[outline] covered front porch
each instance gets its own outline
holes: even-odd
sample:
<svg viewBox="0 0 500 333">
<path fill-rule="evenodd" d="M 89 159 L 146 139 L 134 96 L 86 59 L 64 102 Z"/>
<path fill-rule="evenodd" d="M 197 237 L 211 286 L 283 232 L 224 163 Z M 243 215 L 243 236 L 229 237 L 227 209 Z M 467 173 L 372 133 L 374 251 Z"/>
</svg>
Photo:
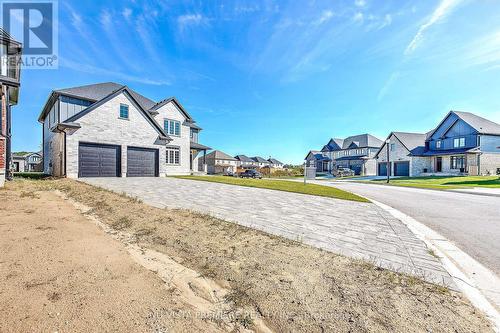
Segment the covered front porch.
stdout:
<svg viewBox="0 0 500 333">
<path fill-rule="evenodd" d="M 195 142 L 190 142 L 190 169 L 191 173 L 203 174 L 207 174 L 206 154 L 207 150 L 211 150 L 212 148 L 200 144 Z"/>
<path fill-rule="evenodd" d="M 471 149 L 467 150 L 460 150 L 437 152 L 431 152 L 431 154 L 427 154 L 428 162 L 427 168 L 425 168 L 421 174 L 423 176 L 463 176 L 467 175 L 474 176 L 479 175 L 480 165 L 480 151 L 475 149 Z"/>
</svg>

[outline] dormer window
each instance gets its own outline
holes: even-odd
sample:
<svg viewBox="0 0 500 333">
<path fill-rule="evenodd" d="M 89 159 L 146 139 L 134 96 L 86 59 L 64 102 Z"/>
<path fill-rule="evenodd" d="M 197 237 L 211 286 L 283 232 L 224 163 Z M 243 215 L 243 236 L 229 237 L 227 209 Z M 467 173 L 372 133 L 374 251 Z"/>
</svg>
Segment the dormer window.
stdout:
<svg viewBox="0 0 500 333">
<path fill-rule="evenodd" d="M 436 148 L 439 149 L 440 149 L 442 145 L 442 141 L 441 140 L 437 140 L 436 143 Z"/>
</svg>

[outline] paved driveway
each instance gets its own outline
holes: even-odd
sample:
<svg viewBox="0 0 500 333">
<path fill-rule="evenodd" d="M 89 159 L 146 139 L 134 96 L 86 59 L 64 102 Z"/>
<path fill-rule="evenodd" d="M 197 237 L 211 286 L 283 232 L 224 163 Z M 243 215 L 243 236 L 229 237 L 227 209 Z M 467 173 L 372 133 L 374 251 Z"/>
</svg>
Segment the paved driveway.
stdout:
<svg viewBox="0 0 500 333">
<path fill-rule="evenodd" d="M 374 204 L 354 202 L 278 191 L 172 178 L 96 178 L 83 180 L 87 183 L 139 198 L 145 202 L 157 207 L 184 208 L 210 214 L 239 224 L 298 241 L 333 252 L 357 258 L 369 259 L 379 266 L 422 276 L 431 281 L 453 285 L 449 275 L 442 267 L 439 260 L 429 254 L 425 245 L 402 223 Z"/>
<path fill-rule="evenodd" d="M 481 263 L 500 276 L 500 197 L 477 195 L 444 191 L 438 191 L 412 188 L 343 182 L 320 181 L 321 184 L 334 186 L 349 191 L 353 192 L 383 203 L 399 210 L 431 228 L 455 243 L 460 248 Z"/>
</svg>

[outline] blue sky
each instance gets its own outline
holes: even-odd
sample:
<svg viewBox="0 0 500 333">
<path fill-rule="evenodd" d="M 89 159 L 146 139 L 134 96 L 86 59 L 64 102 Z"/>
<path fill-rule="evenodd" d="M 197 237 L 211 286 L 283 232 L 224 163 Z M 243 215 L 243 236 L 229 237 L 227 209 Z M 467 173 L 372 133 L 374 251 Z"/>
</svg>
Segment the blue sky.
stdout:
<svg viewBox="0 0 500 333">
<path fill-rule="evenodd" d="M 231 154 L 272 156 L 286 162 L 300 163 L 309 149 L 318 149 L 332 137 L 341 137 L 368 132 L 382 139 L 392 130 L 423 132 L 430 130 L 451 109 L 473 112 L 500 123 L 500 1 L 489 0 L 393 1 L 366 0 L 334 1 L 139 1 L 59 1 L 59 51 L 60 65 L 58 70 L 23 70 L 20 102 L 13 110 L 13 150 L 37 150 L 42 138 L 38 115 L 52 89 L 109 81 L 122 82 L 155 101 L 175 95 L 204 129 L 199 142 Z"/>
</svg>

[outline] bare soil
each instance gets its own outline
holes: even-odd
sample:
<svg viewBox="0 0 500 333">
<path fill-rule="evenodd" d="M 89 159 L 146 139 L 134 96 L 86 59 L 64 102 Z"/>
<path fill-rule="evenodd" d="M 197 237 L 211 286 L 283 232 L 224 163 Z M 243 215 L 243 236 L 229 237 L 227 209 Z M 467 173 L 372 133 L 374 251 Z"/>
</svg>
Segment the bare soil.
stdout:
<svg viewBox="0 0 500 333">
<path fill-rule="evenodd" d="M 228 331 L 325 332 L 491 332 L 491 325 L 461 294 L 411 277 L 377 268 L 369 263 L 340 256 L 204 215 L 184 210 L 157 209 L 143 204 L 138 200 L 70 180 L 24 181 L 10 182 L 0 193 L 0 331 L 88 331 L 92 329 L 102 331 Z"/>
</svg>

